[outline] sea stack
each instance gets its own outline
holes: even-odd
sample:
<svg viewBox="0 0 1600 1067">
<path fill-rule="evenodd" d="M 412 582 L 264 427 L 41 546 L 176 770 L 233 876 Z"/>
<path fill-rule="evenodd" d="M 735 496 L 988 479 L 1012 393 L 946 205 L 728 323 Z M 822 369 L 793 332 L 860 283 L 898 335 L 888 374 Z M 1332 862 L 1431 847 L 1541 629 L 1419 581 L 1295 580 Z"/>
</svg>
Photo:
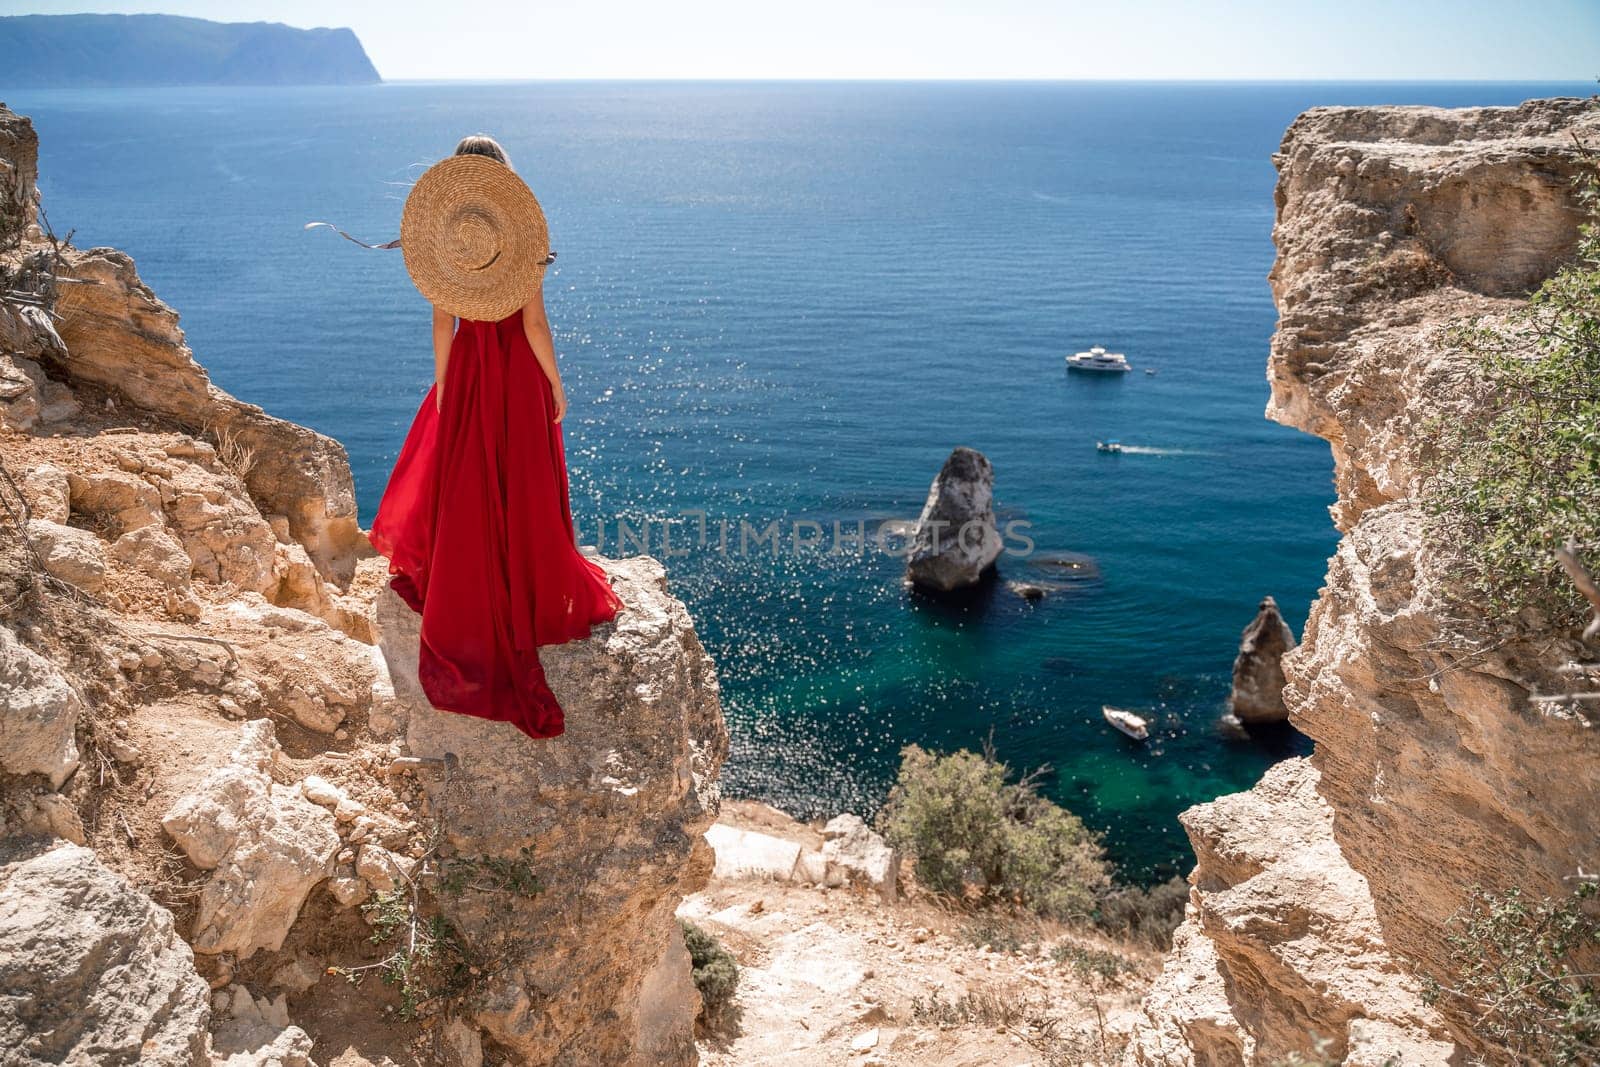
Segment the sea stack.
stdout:
<svg viewBox="0 0 1600 1067">
<path fill-rule="evenodd" d="M 1243 632 L 1239 651 L 1234 662 L 1230 711 L 1242 724 L 1286 721 L 1289 714 L 1282 695 L 1286 680 L 1281 662 L 1283 655 L 1297 645 L 1293 633 L 1282 618 L 1274 598 L 1268 595 L 1261 602 L 1256 616 Z"/>
<path fill-rule="evenodd" d="M 916 525 L 907 564 L 907 577 L 914 585 L 935 592 L 950 592 L 977 584 L 993 566 L 1003 547 L 993 514 L 993 467 L 985 456 L 972 448 L 958 447 L 954 449 L 931 484 L 929 494 Z"/>
</svg>

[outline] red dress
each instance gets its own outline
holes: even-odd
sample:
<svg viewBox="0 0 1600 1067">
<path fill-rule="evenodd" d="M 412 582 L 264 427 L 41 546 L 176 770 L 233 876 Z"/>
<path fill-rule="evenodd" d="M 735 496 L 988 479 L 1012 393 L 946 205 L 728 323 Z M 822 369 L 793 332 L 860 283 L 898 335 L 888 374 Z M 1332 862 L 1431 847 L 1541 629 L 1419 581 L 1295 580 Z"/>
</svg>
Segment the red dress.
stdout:
<svg viewBox="0 0 1600 1067">
<path fill-rule="evenodd" d="M 390 560 L 391 586 L 422 617 L 418 680 L 435 708 L 511 723 L 534 738 L 552 737 L 564 732 L 563 713 L 545 679 L 537 647 L 587 637 L 592 625 L 612 619 L 622 605 L 601 568 L 578 552 L 572 523 L 561 426 L 553 421 L 553 389 L 526 340 L 519 310 L 500 322 L 460 321 L 450 347 L 442 411 L 435 408 L 436 385 L 427 392 L 400 452 L 369 536 L 377 551 Z"/>
</svg>

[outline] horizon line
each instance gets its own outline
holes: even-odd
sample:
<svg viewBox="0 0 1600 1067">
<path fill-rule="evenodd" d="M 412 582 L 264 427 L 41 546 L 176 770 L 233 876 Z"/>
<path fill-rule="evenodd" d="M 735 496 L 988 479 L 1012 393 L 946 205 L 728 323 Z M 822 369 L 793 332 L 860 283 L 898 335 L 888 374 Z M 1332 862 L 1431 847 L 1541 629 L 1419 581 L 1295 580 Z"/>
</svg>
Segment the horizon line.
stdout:
<svg viewBox="0 0 1600 1067">
<path fill-rule="evenodd" d="M 21 90 L 186 89 L 282 89 L 305 88 L 360 89 L 394 85 L 483 85 L 584 83 L 641 84 L 898 84 L 1081 85 L 1379 85 L 1590 86 L 1593 96 L 1600 96 L 1600 79 L 1592 78 L 1349 77 L 1237 77 L 1163 76 L 1108 78 L 1061 77 L 807 76 L 792 77 L 636 75 L 574 75 L 543 77 L 505 76 L 475 77 L 381 77 L 377 82 L 349 83 L 206 83 L 51 85 L 0 84 L 0 93 Z"/>
<path fill-rule="evenodd" d="M 565 75 L 548 77 L 528 76 L 446 77 L 383 77 L 378 84 L 499 83 L 604 82 L 776 83 L 859 82 L 913 83 L 970 82 L 1022 84 L 1056 83 L 1111 84 L 1141 83 L 1298 84 L 1538 84 L 1542 85 L 1591 84 L 1600 94 L 1600 75 L 1578 78 L 1524 77 L 1473 78 L 1469 77 L 1302 77 L 1274 76 L 1252 77 L 1166 76 L 1131 77 L 975 76 L 915 76 L 881 75 L 815 76 L 804 75 L 777 77 L 730 75 L 726 76 L 674 75 Z"/>
</svg>

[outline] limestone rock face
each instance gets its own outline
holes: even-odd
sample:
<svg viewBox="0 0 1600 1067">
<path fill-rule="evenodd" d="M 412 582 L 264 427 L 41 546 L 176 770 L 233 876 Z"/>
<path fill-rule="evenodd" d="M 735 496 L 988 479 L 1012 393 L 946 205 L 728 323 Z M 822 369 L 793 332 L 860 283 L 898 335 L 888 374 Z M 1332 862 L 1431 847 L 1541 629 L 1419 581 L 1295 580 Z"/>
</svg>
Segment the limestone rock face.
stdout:
<svg viewBox="0 0 1600 1067">
<path fill-rule="evenodd" d="M 140 280 L 130 257 L 111 248 L 67 251 L 64 275 L 88 284 L 63 285 L 57 300 L 64 349 L 58 367 L 69 379 L 103 387 L 124 398 L 127 404 L 213 436 L 239 461 L 250 494 L 262 512 L 284 516 L 294 539 L 302 544 L 324 578 L 343 586 L 351 579 L 364 539 L 357 524 L 353 482 L 342 445 L 309 429 L 268 416 L 258 407 L 240 402 L 214 385 L 187 345 L 176 314 Z M 229 518 L 212 510 L 225 504 L 201 494 L 175 503 L 178 525 L 200 537 L 210 523 Z M 260 542 L 270 547 L 270 536 Z"/>
<path fill-rule="evenodd" d="M 180 799 L 165 816 L 162 824 L 197 867 L 214 872 L 200 894 L 191 944 L 200 953 L 232 952 L 244 959 L 260 949 L 279 950 L 309 891 L 330 873 L 332 859 L 340 844 L 333 813 L 306 800 L 297 790 L 276 784 L 268 773 L 277 747 L 270 719 L 247 722 L 231 762 L 204 779 L 196 791 Z"/>
<path fill-rule="evenodd" d="M 52 789 L 59 788 L 80 762 L 74 734 L 82 706 L 79 696 L 57 666 L 22 644 L 10 630 L 0 626 L 0 769 L 11 774 L 41 774 L 48 779 Z"/>
<path fill-rule="evenodd" d="M 48 1064 L 141 1064 L 153 1067 L 197 1067 L 207 1064 L 208 990 L 194 970 L 192 950 L 176 935 L 171 914 L 100 864 L 91 851 L 68 843 L 42 851 L 37 840 L 11 837 L 0 844 L 0 1043 L 6 1063 L 24 1067 Z"/>
<path fill-rule="evenodd" d="M 685 894 L 704 885 L 712 869 L 711 850 L 702 837 L 718 807 L 716 773 L 728 750 L 715 673 L 683 605 L 668 593 L 661 564 L 646 556 L 603 563 L 626 609 L 587 640 L 541 649 L 549 680 L 567 715 L 565 735 L 533 741 L 505 724 L 409 705 L 407 747 L 419 757 L 454 757 L 453 770 L 420 776 L 457 856 L 527 861 L 544 889 L 535 896 L 466 892 L 440 902 L 471 951 L 505 961 L 505 966 L 472 995 L 472 1018 L 499 1044 L 529 1063 L 687 1064 L 695 1061 L 692 1036 L 694 995 L 675 910 Z M 377 607 L 383 647 L 398 694 L 416 694 L 416 616 L 386 588 Z M 655 1003 L 642 1003 L 647 987 Z"/>
<path fill-rule="evenodd" d="M 1274 598 L 1268 596 L 1262 600 L 1255 618 L 1243 632 L 1239 651 L 1234 662 L 1230 712 L 1242 722 L 1253 723 L 1284 721 L 1289 715 L 1282 696 L 1285 681 L 1281 658 L 1295 647 L 1293 632 L 1282 618 Z"/>
<path fill-rule="evenodd" d="M 39 198 L 37 188 L 38 138 L 29 118 L 0 108 L 0 244 L 13 239 L 33 224 Z"/>
<path fill-rule="evenodd" d="M 1464 358 L 1439 341 L 1439 327 L 1464 316 L 1506 314 L 1573 251 L 1580 215 L 1570 180 L 1581 166 L 1576 142 L 1600 141 L 1600 116 L 1583 100 L 1548 100 L 1506 109 L 1321 108 L 1295 121 L 1277 154 L 1278 258 L 1271 277 L 1281 317 L 1270 357 L 1271 417 L 1330 440 L 1336 465 L 1336 520 L 1343 537 L 1298 649 L 1283 658 L 1291 722 L 1317 741 L 1311 761 L 1281 766 L 1250 792 L 1196 808 L 1183 818 L 1198 856 L 1189 909 L 1132 1054 L 1146 1064 L 1273 1063 L 1290 1051 L 1309 1053 L 1311 1031 L 1330 1039 L 1329 1053 L 1349 1064 L 1457 1062 L 1488 1053 L 1466 1022 L 1419 1005 L 1420 980 L 1452 981 L 1445 928 L 1473 885 L 1540 896 L 1569 893 L 1568 876 L 1591 867 L 1600 827 L 1600 737 L 1576 722 L 1540 714 L 1527 697 L 1565 683 L 1554 668 L 1583 655 L 1572 634 L 1547 633 L 1464 657 L 1442 621 L 1472 617 L 1476 609 L 1456 597 L 1426 539 L 1416 493 L 1417 429 L 1466 403 Z"/>
<path fill-rule="evenodd" d="M 916 525 L 907 564 L 907 575 L 914 584 L 941 593 L 977 584 L 998 558 L 1003 548 L 992 505 L 994 476 L 989 459 L 971 448 L 959 447 L 953 450 L 931 485 L 929 494 Z"/>
<path fill-rule="evenodd" d="M 1455 1049 L 1442 1017 L 1422 1003 L 1420 983 L 1402 972 L 1399 961 L 1387 950 L 1367 880 L 1347 863 L 1333 833 L 1333 812 L 1317 792 L 1319 773 L 1304 759 L 1275 765 L 1254 789 L 1190 809 L 1181 818 L 1198 855 L 1193 894 L 1201 906 L 1192 909 L 1168 967 L 1146 1002 L 1155 1024 L 1136 1031 L 1136 1052 L 1145 1062 L 1162 1063 L 1164 1050 L 1185 1049 L 1196 1063 L 1277 1063 L 1304 1049 L 1309 1033 L 1325 1035 L 1342 1060 L 1378 1064 L 1395 1054 L 1402 1063 L 1444 1063 Z M 1353 1023 L 1381 1019 L 1387 1026 L 1363 1031 Z M 1248 1015 L 1234 1017 L 1247 1004 Z"/>
</svg>

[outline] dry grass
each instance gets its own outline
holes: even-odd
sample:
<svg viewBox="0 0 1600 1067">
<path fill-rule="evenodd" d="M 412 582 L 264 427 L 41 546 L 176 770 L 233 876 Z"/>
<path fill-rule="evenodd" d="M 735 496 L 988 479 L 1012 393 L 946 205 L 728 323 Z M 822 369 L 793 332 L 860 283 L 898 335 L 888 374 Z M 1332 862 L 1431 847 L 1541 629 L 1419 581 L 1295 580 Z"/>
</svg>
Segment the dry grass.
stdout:
<svg viewBox="0 0 1600 1067">
<path fill-rule="evenodd" d="M 230 427 L 207 425 L 203 431 L 214 443 L 219 461 L 238 478 L 241 485 L 245 485 L 256 461 L 256 449 L 242 442 L 238 433 Z"/>
<path fill-rule="evenodd" d="M 1111 1064 L 1119 1062 L 1127 1044 L 1125 1036 L 1109 1032 L 1097 997 L 1089 993 L 1096 1020 L 1094 1031 L 1070 1028 L 1060 1016 L 1059 1005 L 1011 986 L 976 986 L 963 996 L 947 999 L 936 993 L 912 1002 L 912 1021 L 944 1029 L 976 1027 L 1003 1031 L 1019 1039 L 1039 1054 L 1045 1067 L 1074 1067 L 1092 1064 Z"/>
</svg>

